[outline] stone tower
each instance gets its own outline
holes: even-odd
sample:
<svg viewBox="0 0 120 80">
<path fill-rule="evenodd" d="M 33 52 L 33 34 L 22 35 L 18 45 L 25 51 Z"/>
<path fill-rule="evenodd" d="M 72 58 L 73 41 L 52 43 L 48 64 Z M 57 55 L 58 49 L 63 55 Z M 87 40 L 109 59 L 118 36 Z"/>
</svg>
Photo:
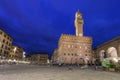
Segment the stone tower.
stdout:
<svg viewBox="0 0 120 80">
<path fill-rule="evenodd" d="M 83 35 L 83 22 L 84 24 L 83 20 L 82 15 L 78 10 L 76 13 L 74 22 L 76 30 L 76 35 L 64 34 L 62 34 L 59 40 L 57 52 L 56 50 L 56 53 L 54 53 L 53 61 L 58 64 L 60 65 L 61 63 L 66 64 L 86 64 L 88 63 L 89 65 L 92 61 L 92 37 L 88 37 Z M 86 61 L 86 63 L 85 63 L 84 59 L 88 59 Z"/>
<path fill-rule="evenodd" d="M 83 36 L 83 26 L 84 22 L 82 16 L 82 14 L 78 11 L 80 10 L 78 10 L 75 15 L 75 24 L 76 32 L 76 36 Z"/>
</svg>

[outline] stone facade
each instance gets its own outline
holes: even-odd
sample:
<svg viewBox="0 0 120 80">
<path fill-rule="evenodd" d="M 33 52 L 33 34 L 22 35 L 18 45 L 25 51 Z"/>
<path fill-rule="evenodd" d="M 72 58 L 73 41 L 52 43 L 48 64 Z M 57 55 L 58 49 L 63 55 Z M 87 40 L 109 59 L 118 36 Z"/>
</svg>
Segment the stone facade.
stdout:
<svg viewBox="0 0 120 80">
<path fill-rule="evenodd" d="M 47 64 L 48 62 L 48 54 L 40 54 L 36 53 L 38 54 L 32 54 L 30 55 L 30 59 L 29 60 L 34 64 Z"/>
<path fill-rule="evenodd" d="M 82 14 L 78 11 L 77 13 L 76 11 L 75 20 L 75 25 L 76 31 L 76 35 L 62 34 L 59 40 L 58 49 L 57 53 L 58 57 L 56 60 L 58 60 L 56 61 L 60 63 L 71 64 L 84 64 L 84 59 L 87 58 L 90 63 L 92 59 L 92 38 L 90 37 L 83 36 L 83 21 L 84 23 L 82 16 Z"/>
<path fill-rule="evenodd" d="M 104 43 L 96 48 L 94 51 L 95 54 L 93 54 L 97 57 L 95 58 L 102 58 L 115 57 L 120 57 L 120 37 L 117 37 L 113 39 L 105 43 Z"/>
<path fill-rule="evenodd" d="M 92 42 L 91 43 L 92 39 L 89 37 L 83 37 L 71 35 L 61 35 L 59 43 L 59 50 L 58 48 L 59 57 L 60 57 L 62 61 L 61 60 L 62 63 L 75 64 L 75 63 L 82 64 L 84 63 L 84 59 L 87 55 L 91 61 L 92 55 L 92 50 L 91 46 Z"/>
<path fill-rule="evenodd" d="M 58 49 L 55 49 L 53 54 L 52 57 L 52 62 L 53 64 L 57 64 L 57 60 L 59 56 L 58 55 Z"/>
<path fill-rule="evenodd" d="M 13 59 L 22 60 L 23 58 L 23 53 L 24 51 L 21 47 L 17 46 L 12 46 L 10 50 L 10 58 Z"/>
<path fill-rule="evenodd" d="M 1 58 L 9 58 L 9 52 L 12 45 L 12 41 L 13 41 L 12 37 L 10 37 L 7 33 L 0 29 L 0 54 Z"/>
</svg>

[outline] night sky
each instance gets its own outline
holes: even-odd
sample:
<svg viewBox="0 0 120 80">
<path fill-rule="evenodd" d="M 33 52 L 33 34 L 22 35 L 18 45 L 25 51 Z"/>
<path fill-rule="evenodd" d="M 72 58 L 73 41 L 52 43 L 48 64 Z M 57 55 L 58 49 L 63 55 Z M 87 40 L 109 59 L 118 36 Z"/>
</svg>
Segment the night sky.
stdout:
<svg viewBox="0 0 120 80">
<path fill-rule="evenodd" d="M 6 32 L 14 39 L 13 44 L 21 46 L 25 50 L 27 54 L 32 53 L 39 53 L 37 52 L 43 53 L 47 53 L 52 54 L 55 48 L 57 48 L 59 38 L 62 33 L 67 34 L 75 34 L 75 29 L 74 25 L 75 13 L 78 9 L 83 14 L 83 18 L 85 22 L 84 25 L 84 35 L 87 36 L 92 36 L 93 38 L 93 48 L 111 39 L 120 35 L 120 0 L 0 0 L 0 28 L 4 30 Z"/>
</svg>

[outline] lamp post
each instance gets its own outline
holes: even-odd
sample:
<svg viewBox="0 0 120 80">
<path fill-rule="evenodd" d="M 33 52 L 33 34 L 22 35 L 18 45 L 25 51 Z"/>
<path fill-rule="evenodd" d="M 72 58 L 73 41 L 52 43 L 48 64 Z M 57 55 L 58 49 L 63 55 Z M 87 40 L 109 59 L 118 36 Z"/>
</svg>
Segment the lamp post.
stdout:
<svg viewBox="0 0 120 80">
<path fill-rule="evenodd" d="M 0 38 L 0 48 L 2 45 L 1 39 Z M 0 61 L 2 57 L 1 51 L 0 52 Z"/>
<path fill-rule="evenodd" d="M 23 59 L 25 62 L 25 58 L 26 56 L 25 57 L 26 52 L 23 52 Z"/>
</svg>

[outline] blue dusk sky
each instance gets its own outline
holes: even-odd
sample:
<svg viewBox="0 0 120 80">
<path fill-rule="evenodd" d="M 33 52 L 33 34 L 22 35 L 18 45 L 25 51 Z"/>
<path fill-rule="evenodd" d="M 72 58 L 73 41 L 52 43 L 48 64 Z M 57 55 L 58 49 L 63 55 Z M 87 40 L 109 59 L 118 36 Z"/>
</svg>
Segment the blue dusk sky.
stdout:
<svg viewBox="0 0 120 80">
<path fill-rule="evenodd" d="M 36 52 L 52 54 L 54 50 L 54 49 L 58 47 L 58 41 L 62 33 L 65 34 L 75 34 L 75 29 L 74 24 L 75 14 L 78 9 L 83 14 L 84 24 L 84 35 L 87 36 L 91 36 L 93 39 L 93 48 L 107 41 L 120 35 L 120 0 L 0 0 L 0 29 L 2 29 L 7 33 L 14 39 L 13 44 L 21 47 L 25 50 L 27 54 Z"/>
</svg>

